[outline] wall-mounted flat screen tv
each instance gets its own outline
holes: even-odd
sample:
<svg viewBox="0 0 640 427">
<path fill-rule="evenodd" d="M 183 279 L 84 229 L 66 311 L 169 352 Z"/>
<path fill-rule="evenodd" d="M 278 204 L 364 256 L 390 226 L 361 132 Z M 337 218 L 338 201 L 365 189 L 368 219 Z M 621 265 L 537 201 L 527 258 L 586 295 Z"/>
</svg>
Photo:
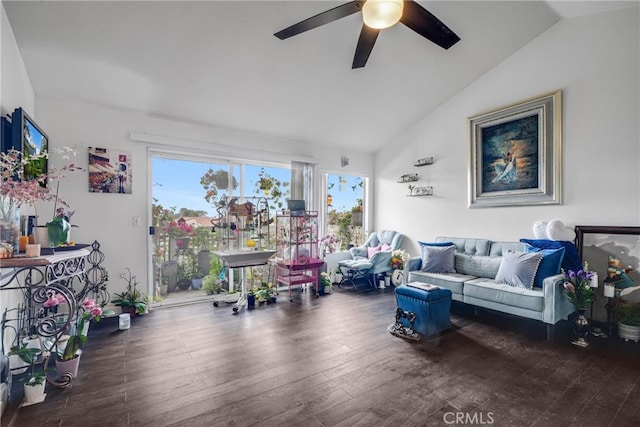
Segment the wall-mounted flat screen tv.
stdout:
<svg viewBox="0 0 640 427">
<path fill-rule="evenodd" d="M 28 159 L 42 153 L 46 153 L 48 149 L 48 137 L 44 132 L 26 112 L 21 108 L 16 108 L 12 115 L 12 139 L 13 149 L 21 150 L 23 157 L 27 161 L 24 166 L 23 179 L 28 180 L 35 179 L 48 172 L 48 162 L 47 157 L 41 157 L 30 160 Z M 46 180 L 42 180 L 41 185 L 46 186 Z"/>
</svg>

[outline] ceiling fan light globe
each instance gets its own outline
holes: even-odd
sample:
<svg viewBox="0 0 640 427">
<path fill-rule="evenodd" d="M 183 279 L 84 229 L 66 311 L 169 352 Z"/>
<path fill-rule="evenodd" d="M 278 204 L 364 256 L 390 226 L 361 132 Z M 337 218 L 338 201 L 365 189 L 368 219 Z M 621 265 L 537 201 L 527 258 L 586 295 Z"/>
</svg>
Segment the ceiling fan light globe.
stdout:
<svg viewBox="0 0 640 427">
<path fill-rule="evenodd" d="M 382 29 L 390 27 L 398 22 L 402 16 L 404 3 L 403 0 L 367 0 L 363 6 L 362 10 L 363 20 L 368 27 L 376 29 Z"/>
</svg>

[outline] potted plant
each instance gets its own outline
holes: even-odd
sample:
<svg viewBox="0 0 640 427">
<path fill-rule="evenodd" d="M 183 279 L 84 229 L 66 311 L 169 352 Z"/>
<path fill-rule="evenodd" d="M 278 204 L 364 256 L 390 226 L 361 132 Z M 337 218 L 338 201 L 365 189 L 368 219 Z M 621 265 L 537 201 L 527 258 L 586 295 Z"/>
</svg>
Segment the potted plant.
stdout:
<svg viewBox="0 0 640 427">
<path fill-rule="evenodd" d="M 589 344 L 585 338 L 588 332 L 589 325 L 584 313 L 589 304 L 595 300 L 595 294 L 591 285 L 592 272 L 588 271 L 588 267 L 585 262 L 585 268 L 577 271 L 569 270 L 564 273 L 564 289 L 568 299 L 575 307 L 578 314 L 573 323 L 574 329 L 577 339 L 571 343 L 580 347 L 587 347 Z"/>
<path fill-rule="evenodd" d="M 277 301 L 276 292 L 272 285 L 265 282 L 262 282 L 260 287 L 253 287 L 252 291 L 255 296 L 256 302 L 259 304 L 268 303 L 272 303 Z"/>
<path fill-rule="evenodd" d="M 221 283 L 218 277 L 211 274 L 205 276 L 202 280 L 202 289 L 206 291 L 207 295 L 211 295 L 225 292 L 223 291 L 225 290 L 221 287 Z"/>
<path fill-rule="evenodd" d="M 253 288 L 247 292 L 247 308 L 250 310 L 255 308 L 256 298 L 255 292 Z"/>
<path fill-rule="evenodd" d="M 178 263 L 177 270 L 177 277 L 178 281 L 177 284 L 177 288 L 181 290 L 187 290 L 191 285 L 191 264 L 189 260 Z"/>
<path fill-rule="evenodd" d="M 199 261 L 197 257 L 193 256 L 189 260 L 191 264 L 191 288 L 195 290 L 201 289 L 204 275 L 201 270 Z"/>
<path fill-rule="evenodd" d="M 46 374 L 45 370 L 35 370 L 41 353 L 41 349 L 28 347 L 27 344 L 20 344 L 17 346 L 12 347 L 9 354 L 12 355 L 16 355 L 22 360 L 29 365 L 29 370 L 27 376 L 25 377 L 24 390 L 25 402 L 28 404 L 38 403 L 43 401 L 44 397 Z"/>
<path fill-rule="evenodd" d="M 135 275 L 132 275 L 130 269 L 126 267 L 126 272 L 119 276 L 127 282 L 127 287 L 125 291 L 121 293 L 115 293 L 114 295 L 116 298 L 112 301 L 116 306 L 120 306 L 123 313 L 130 313 L 132 317 L 138 314 L 144 314 L 147 309 L 147 303 L 137 288 L 138 283 Z"/>
<path fill-rule="evenodd" d="M 321 275 L 320 284 L 320 288 L 321 292 L 318 292 L 322 295 L 326 294 L 330 294 L 332 291 L 332 281 L 330 275 L 326 272 L 322 272 Z"/>
<path fill-rule="evenodd" d="M 66 344 L 63 349 L 56 352 L 56 368 L 59 377 L 64 373 L 69 373 L 72 377 L 76 377 L 82 349 L 87 340 L 89 323 L 92 319 L 99 323 L 102 315 L 102 308 L 96 304 L 95 300 L 91 299 L 85 299 L 80 306 L 76 315 L 76 321 L 72 333 L 66 341 Z"/>
<path fill-rule="evenodd" d="M 640 340 L 640 302 L 632 302 L 622 299 L 615 299 L 613 311 L 618 324 L 618 335 L 626 341 L 632 340 L 636 342 Z"/>
</svg>

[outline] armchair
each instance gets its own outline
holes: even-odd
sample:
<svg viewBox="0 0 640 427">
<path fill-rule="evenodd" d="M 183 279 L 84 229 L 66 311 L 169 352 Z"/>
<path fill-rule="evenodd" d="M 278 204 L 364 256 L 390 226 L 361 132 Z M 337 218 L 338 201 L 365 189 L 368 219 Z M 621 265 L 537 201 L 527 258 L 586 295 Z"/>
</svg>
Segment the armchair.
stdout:
<svg viewBox="0 0 640 427">
<path fill-rule="evenodd" d="M 373 264 L 373 269 L 370 274 L 378 274 L 387 272 L 392 270 L 390 263 L 391 255 L 392 251 L 399 249 L 403 239 L 403 235 L 395 231 L 389 230 L 384 230 L 377 232 L 372 232 L 362 246 L 350 248 L 349 252 L 354 260 L 366 259 Z"/>
<path fill-rule="evenodd" d="M 391 255 L 392 251 L 399 249 L 403 239 L 403 235 L 393 230 L 384 230 L 377 232 L 372 232 L 364 243 L 361 246 L 348 249 L 352 259 L 343 260 L 338 263 L 340 269 L 343 275 L 343 281 L 348 281 L 355 287 L 355 279 L 366 278 L 373 287 L 375 287 L 375 280 L 371 280 L 378 274 L 385 273 L 392 270 L 390 263 Z"/>
</svg>

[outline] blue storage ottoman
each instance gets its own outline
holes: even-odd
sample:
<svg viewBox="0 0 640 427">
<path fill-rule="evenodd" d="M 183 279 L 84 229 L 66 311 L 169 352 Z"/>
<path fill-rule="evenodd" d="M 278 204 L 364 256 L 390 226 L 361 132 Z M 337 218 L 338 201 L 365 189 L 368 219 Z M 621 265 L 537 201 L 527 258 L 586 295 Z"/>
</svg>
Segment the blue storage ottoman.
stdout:
<svg viewBox="0 0 640 427">
<path fill-rule="evenodd" d="M 420 288 L 421 284 L 416 283 L 415 287 L 410 284 L 398 286 L 395 290 L 396 299 L 398 308 L 416 315 L 413 326 L 413 330 L 423 336 L 426 336 L 438 333 L 450 327 L 450 315 L 451 297 L 452 293 L 449 289 L 437 288 L 430 290 Z M 403 318 L 400 320 L 406 328 L 410 326 L 407 320 Z"/>
</svg>

